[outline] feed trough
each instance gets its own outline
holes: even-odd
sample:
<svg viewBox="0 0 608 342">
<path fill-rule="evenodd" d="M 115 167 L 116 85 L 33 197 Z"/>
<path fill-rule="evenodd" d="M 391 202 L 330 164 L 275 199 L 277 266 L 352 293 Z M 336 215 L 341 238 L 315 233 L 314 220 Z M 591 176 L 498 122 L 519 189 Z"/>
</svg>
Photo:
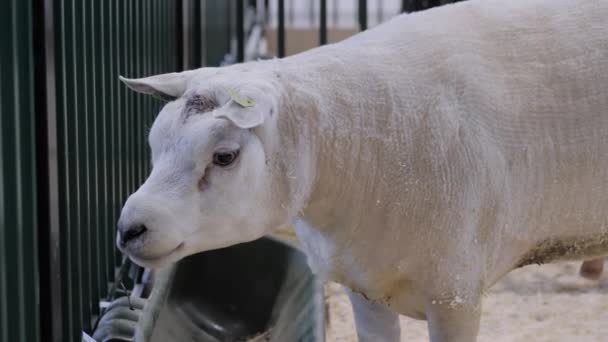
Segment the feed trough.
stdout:
<svg viewBox="0 0 608 342">
<path fill-rule="evenodd" d="M 266 237 L 255 241 L 193 255 L 158 273 L 155 277 L 153 290 L 136 324 L 134 342 L 163 342 L 178 341 L 182 342 L 231 341 L 324 341 L 324 309 L 322 285 L 309 269 L 305 255 L 292 245 L 274 238 Z"/>
</svg>

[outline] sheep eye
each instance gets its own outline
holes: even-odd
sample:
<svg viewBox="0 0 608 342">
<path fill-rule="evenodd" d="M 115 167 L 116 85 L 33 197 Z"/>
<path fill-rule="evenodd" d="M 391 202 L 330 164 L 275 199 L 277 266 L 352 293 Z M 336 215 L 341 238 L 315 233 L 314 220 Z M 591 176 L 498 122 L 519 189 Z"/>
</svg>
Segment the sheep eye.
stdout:
<svg viewBox="0 0 608 342">
<path fill-rule="evenodd" d="M 213 164 L 222 167 L 226 167 L 232 164 L 236 159 L 239 154 L 239 153 L 238 149 L 234 151 L 220 152 L 216 152 L 213 157 Z"/>
</svg>

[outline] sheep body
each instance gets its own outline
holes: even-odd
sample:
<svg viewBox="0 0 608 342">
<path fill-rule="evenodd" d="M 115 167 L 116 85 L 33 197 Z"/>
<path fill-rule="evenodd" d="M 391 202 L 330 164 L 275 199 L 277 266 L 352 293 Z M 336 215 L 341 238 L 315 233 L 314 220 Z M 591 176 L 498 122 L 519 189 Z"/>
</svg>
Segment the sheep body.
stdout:
<svg viewBox="0 0 608 342">
<path fill-rule="evenodd" d="M 253 131 L 263 147 L 274 196 L 262 211 L 292 221 L 315 271 L 350 288 L 360 340 L 389 341 L 400 338 L 396 313 L 429 321 L 431 341 L 474 341 L 478 329 L 482 292 L 515 267 L 564 259 L 588 259 L 608 255 L 608 244 L 608 1 L 548 0 L 473 0 L 410 15 L 404 15 L 339 43 L 315 49 L 287 58 L 184 73 L 180 85 L 163 92 L 179 95 L 204 92 L 223 84 L 241 84 L 244 94 L 256 100 L 255 110 L 241 111 L 247 115 L 219 111 L 216 116 Z M 142 81 L 158 91 L 161 87 L 149 81 Z"/>
</svg>

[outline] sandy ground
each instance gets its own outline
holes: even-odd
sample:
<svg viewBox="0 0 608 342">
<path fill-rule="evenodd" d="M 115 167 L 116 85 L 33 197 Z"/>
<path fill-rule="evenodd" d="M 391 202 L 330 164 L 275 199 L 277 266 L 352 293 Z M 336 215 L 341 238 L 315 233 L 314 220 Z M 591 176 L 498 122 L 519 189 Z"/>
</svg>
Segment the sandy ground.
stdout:
<svg viewBox="0 0 608 342">
<path fill-rule="evenodd" d="M 566 342 L 608 341 L 608 278 L 606 274 L 598 281 L 585 280 L 578 275 L 579 261 L 539 266 L 534 265 L 513 271 L 487 293 L 484 303 L 480 332 L 478 341 L 497 342 L 531 341 L 546 342 Z M 339 285 L 330 282 L 326 287 L 328 313 L 327 342 L 356 341 L 355 331 L 351 308 L 347 297 Z M 402 341 L 428 341 L 428 336 L 426 322 L 401 317 Z"/>
</svg>

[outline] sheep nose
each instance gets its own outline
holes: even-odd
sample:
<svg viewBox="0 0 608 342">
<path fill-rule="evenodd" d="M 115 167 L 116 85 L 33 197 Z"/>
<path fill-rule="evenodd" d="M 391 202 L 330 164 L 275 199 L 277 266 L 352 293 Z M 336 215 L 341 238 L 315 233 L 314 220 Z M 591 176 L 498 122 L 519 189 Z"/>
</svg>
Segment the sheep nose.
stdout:
<svg viewBox="0 0 608 342">
<path fill-rule="evenodd" d="M 118 228 L 118 232 L 120 237 L 120 242 L 123 247 L 130 241 L 133 240 L 142 235 L 147 231 L 147 228 L 143 225 L 137 225 L 133 226 L 123 227 L 119 226 Z"/>
</svg>

